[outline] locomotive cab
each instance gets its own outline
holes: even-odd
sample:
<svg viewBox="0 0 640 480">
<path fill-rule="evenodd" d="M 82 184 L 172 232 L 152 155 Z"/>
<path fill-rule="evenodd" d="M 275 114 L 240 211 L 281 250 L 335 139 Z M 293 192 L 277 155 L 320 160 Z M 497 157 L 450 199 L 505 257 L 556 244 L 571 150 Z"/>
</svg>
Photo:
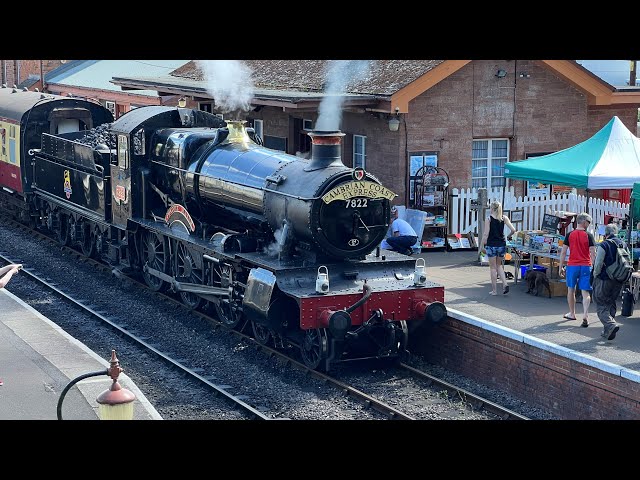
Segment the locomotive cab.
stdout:
<svg viewBox="0 0 640 480">
<path fill-rule="evenodd" d="M 155 132 L 167 128 L 221 127 L 225 124 L 217 117 L 206 112 L 189 109 L 170 107 L 151 106 L 136 109 L 127 113 L 112 124 L 111 131 L 116 137 L 117 145 L 116 152 L 111 165 L 113 223 L 125 229 L 128 221 L 132 217 L 143 218 L 147 216 L 147 201 L 151 195 L 148 191 L 147 175 L 151 171 L 147 154 L 156 151 L 157 146 L 151 144 Z M 180 169 L 179 163 L 175 168 Z"/>
</svg>

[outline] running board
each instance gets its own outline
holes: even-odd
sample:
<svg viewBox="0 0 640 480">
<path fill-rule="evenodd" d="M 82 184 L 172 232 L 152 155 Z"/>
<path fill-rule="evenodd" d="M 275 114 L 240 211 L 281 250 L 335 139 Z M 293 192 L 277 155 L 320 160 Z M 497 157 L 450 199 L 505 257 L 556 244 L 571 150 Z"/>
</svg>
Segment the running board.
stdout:
<svg viewBox="0 0 640 480">
<path fill-rule="evenodd" d="M 188 292 L 200 295 L 206 298 L 209 297 L 231 297 L 231 289 L 227 288 L 215 287 L 197 284 L 176 281 L 173 277 L 157 270 L 149 267 L 146 264 L 143 268 L 144 272 L 159 278 L 172 285 L 173 289 L 178 292 Z"/>
</svg>

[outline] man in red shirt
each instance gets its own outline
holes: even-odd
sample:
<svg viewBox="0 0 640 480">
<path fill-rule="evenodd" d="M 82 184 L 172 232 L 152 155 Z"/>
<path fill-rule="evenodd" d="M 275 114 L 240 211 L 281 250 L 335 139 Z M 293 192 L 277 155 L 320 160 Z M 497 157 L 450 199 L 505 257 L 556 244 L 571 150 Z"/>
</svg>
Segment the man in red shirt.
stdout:
<svg viewBox="0 0 640 480">
<path fill-rule="evenodd" d="M 582 292 L 583 316 L 581 327 L 588 327 L 588 311 L 591 299 L 590 293 L 592 288 L 590 280 L 591 270 L 596 253 L 596 244 L 593 235 L 586 231 L 592 220 L 591 216 L 586 213 L 580 213 L 576 219 L 577 227 L 566 236 L 563 245 L 560 256 L 559 264 L 560 276 L 565 277 L 568 291 L 567 298 L 570 311 L 562 317 L 571 320 L 576 320 L 575 309 L 575 290 L 577 285 Z M 565 272 L 564 263 L 568 247 L 570 250 L 570 255 Z"/>
</svg>

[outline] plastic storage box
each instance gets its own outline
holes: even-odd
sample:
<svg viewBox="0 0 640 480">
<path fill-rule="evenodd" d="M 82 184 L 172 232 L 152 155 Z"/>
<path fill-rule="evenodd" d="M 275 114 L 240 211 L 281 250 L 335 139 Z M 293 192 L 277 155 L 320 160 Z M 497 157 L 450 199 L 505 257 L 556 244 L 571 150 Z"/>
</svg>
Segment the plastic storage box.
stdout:
<svg viewBox="0 0 640 480">
<path fill-rule="evenodd" d="M 404 213 L 404 220 L 408 222 L 415 231 L 417 235 L 417 242 L 411 247 L 414 253 L 421 253 L 421 243 L 425 225 L 426 220 L 428 213 L 424 211 L 413 209 L 407 209 Z"/>
<path fill-rule="evenodd" d="M 521 278 L 524 278 L 526 274 L 530 267 L 530 265 L 521 265 L 520 270 L 521 268 Z M 533 267 L 534 270 L 538 270 L 542 271 L 546 273 L 547 269 L 548 268 L 540 265 L 534 264 Z"/>
</svg>

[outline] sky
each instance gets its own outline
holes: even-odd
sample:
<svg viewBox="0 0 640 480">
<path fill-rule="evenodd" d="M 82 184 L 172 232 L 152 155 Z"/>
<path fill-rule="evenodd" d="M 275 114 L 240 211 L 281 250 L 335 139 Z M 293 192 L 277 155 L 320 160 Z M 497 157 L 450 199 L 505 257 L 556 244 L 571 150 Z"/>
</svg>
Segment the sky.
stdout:
<svg viewBox="0 0 640 480">
<path fill-rule="evenodd" d="M 580 64 L 613 86 L 628 86 L 630 67 L 630 60 L 575 60 Z M 638 68 L 640 68 L 640 62 L 638 60 L 636 70 L 636 85 L 640 85 L 640 76 L 638 73 Z"/>
</svg>

